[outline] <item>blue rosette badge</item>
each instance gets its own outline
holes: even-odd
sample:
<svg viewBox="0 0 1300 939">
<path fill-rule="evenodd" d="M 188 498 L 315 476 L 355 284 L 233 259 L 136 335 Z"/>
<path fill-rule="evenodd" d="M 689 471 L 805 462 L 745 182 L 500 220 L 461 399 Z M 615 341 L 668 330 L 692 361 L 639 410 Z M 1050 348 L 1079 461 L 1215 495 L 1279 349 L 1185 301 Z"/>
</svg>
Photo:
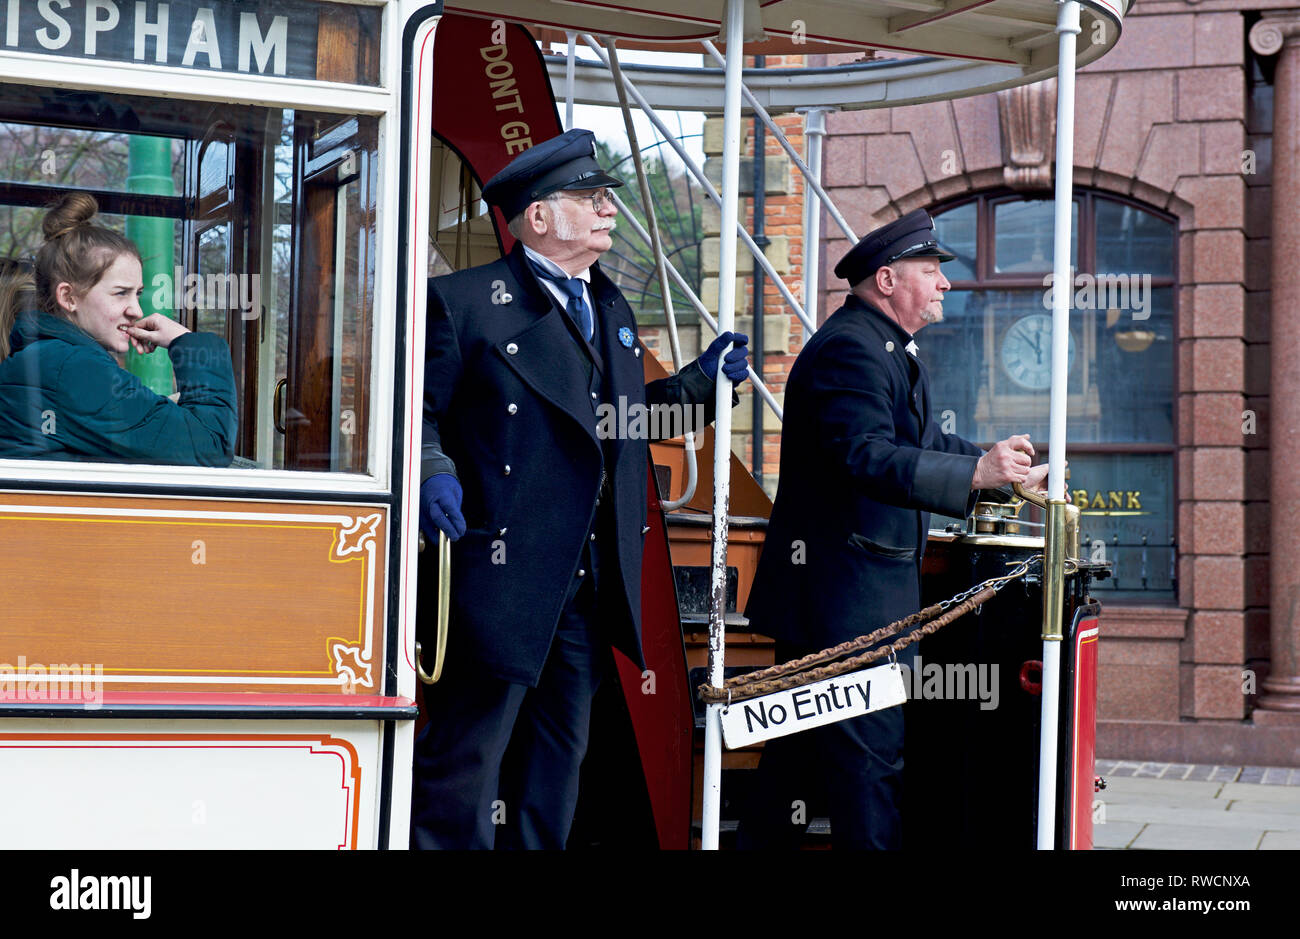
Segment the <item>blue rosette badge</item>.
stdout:
<svg viewBox="0 0 1300 939">
<path fill-rule="evenodd" d="M 626 348 L 632 348 L 634 341 L 634 335 L 632 330 L 627 327 L 621 327 L 618 332 L 618 338 L 621 344 Z"/>
</svg>

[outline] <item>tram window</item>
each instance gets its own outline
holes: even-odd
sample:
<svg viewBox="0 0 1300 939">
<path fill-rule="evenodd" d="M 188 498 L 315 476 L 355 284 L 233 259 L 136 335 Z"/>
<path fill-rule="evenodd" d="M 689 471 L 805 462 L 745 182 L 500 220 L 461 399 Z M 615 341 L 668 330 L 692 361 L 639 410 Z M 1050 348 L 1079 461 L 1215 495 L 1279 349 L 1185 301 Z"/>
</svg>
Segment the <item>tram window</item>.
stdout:
<svg viewBox="0 0 1300 939">
<path fill-rule="evenodd" d="M 213 140 L 205 146 L 200 157 L 199 186 L 198 192 L 201 204 L 213 196 L 221 196 L 223 202 L 227 194 L 230 166 L 231 148 L 225 140 Z"/>
<path fill-rule="evenodd" d="M 230 224 L 223 223 L 204 230 L 198 236 L 198 273 L 205 283 L 227 274 L 226 264 L 229 254 Z M 215 298 L 206 298 L 209 302 L 195 310 L 195 331 L 216 333 L 227 336 L 228 310 L 222 308 Z"/>
<path fill-rule="evenodd" d="M 49 185 L 61 185 L 75 182 L 86 189 L 131 192 L 132 183 L 129 178 L 130 148 L 134 135 L 122 133 L 26 123 L 0 122 L 0 181 Z M 167 140 L 168 150 L 166 157 L 173 190 L 180 193 L 184 187 L 185 156 L 183 140 Z M 150 168 L 157 173 L 157 165 Z"/>
<path fill-rule="evenodd" d="M 44 208 L 68 191 L 90 191 L 101 205 L 95 223 L 123 232 L 137 244 L 144 260 L 143 313 L 165 312 L 193 330 L 221 335 L 230 346 L 238 394 L 239 421 L 235 467 L 363 473 L 371 472 L 369 443 L 374 319 L 375 213 L 378 123 L 375 118 L 246 106 L 8 86 L 0 105 L 0 256 L 31 257 L 40 245 Z M 164 353 L 144 357 L 128 354 L 124 366 L 161 395 L 176 390 Z M 43 143 L 53 149 L 54 174 L 44 174 L 21 159 Z"/>
</svg>

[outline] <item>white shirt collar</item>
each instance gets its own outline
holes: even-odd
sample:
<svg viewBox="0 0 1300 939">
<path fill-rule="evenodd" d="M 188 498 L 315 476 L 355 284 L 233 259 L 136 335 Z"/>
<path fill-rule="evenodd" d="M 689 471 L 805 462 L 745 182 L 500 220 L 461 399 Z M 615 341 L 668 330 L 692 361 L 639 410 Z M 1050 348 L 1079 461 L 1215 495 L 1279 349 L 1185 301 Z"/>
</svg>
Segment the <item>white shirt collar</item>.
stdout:
<svg viewBox="0 0 1300 939">
<path fill-rule="evenodd" d="M 918 347 L 914 340 L 910 340 L 905 347 L 906 351 L 913 355 L 915 358 L 918 354 Z"/>
<path fill-rule="evenodd" d="M 590 280 L 590 268 L 586 268 L 575 274 L 570 275 L 555 262 L 527 246 L 523 245 L 526 256 L 540 267 L 555 276 L 567 279 L 575 277 L 589 284 Z"/>
</svg>

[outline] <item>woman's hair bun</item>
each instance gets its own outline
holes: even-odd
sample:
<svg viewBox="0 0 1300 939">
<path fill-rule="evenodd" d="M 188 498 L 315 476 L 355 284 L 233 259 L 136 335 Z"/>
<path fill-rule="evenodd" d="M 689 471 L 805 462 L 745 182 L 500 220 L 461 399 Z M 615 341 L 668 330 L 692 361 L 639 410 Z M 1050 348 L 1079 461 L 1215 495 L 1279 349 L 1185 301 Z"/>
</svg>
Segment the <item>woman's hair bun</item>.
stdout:
<svg viewBox="0 0 1300 939">
<path fill-rule="evenodd" d="M 98 204 L 94 197 L 84 192 L 72 192 L 64 195 L 47 213 L 43 221 L 43 231 L 46 241 L 51 241 L 79 227 L 90 224 L 90 220 L 98 213 Z"/>
</svg>

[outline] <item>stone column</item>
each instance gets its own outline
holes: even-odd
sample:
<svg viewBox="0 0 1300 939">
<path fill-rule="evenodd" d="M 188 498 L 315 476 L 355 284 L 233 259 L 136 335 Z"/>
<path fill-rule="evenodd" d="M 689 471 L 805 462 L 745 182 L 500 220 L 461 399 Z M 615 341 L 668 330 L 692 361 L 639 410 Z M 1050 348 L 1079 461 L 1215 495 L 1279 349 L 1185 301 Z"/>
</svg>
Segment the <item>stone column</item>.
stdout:
<svg viewBox="0 0 1300 939">
<path fill-rule="evenodd" d="M 1275 74 L 1272 167 L 1272 235 L 1271 250 L 1269 438 L 1271 485 L 1270 498 L 1270 677 L 1262 683 L 1256 718 L 1300 719 L 1300 458 L 1300 355 L 1300 271 L 1295 264 L 1300 252 L 1300 215 L 1294 209 L 1300 198 L 1300 11 L 1266 14 L 1250 31 L 1249 44 L 1258 55 L 1278 55 Z"/>
</svg>

